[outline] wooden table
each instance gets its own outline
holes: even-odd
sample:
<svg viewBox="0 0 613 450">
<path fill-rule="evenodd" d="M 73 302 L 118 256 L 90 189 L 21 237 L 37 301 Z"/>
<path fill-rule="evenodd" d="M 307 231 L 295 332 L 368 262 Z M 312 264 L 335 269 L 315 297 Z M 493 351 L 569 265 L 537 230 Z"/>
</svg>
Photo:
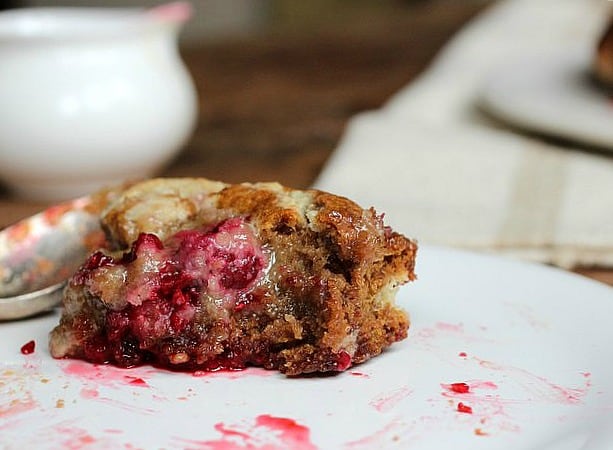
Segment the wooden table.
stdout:
<svg viewBox="0 0 613 450">
<path fill-rule="evenodd" d="M 441 0 L 428 2 L 403 2 L 399 0 L 366 17 L 352 17 L 343 22 L 300 31 L 274 30 L 256 37 L 209 43 L 183 49 L 183 56 L 194 78 L 201 99 L 199 123 L 192 139 L 182 153 L 162 175 L 173 176 L 202 176 L 231 182 L 273 180 L 298 188 L 308 187 L 314 180 L 338 142 L 348 118 L 361 111 L 377 108 L 390 96 L 417 76 L 427 65 L 450 36 L 483 7 L 478 1 Z M 46 203 L 25 201 L 0 190 L 0 228 L 45 207 Z M 613 270 L 582 268 L 578 272 L 613 285 Z"/>
</svg>

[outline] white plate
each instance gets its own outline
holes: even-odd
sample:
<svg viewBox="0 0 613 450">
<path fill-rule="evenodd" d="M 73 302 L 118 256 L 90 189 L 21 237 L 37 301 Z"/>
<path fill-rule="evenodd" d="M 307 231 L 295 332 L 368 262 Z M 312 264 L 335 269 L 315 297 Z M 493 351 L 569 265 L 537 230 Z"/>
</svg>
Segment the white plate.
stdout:
<svg viewBox="0 0 613 450">
<path fill-rule="evenodd" d="M 569 48 L 564 53 L 540 55 L 512 62 L 498 68 L 488 76 L 479 95 L 479 102 L 483 109 L 502 121 L 525 130 L 613 151 L 613 98 L 596 85 L 590 75 L 591 53 L 585 49 Z"/>
<path fill-rule="evenodd" d="M 551 268 L 428 247 L 419 253 L 419 280 L 399 292 L 400 302 L 411 312 L 413 322 L 409 338 L 373 360 L 335 376 L 288 379 L 276 373 L 252 368 L 241 372 L 200 374 L 171 373 L 149 367 L 125 370 L 67 360 L 53 361 L 46 348 L 47 334 L 57 321 L 57 315 L 0 326 L 0 445 L 5 449 L 45 448 L 140 449 L 345 449 L 404 448 L 417 449 L 547 449 L 612 448 L 613 376 L 612 342 L 613 292 L 609 287 Z M 32 355 L 21 355 L 20 346 L 34 338 L 38 347 Z M 462 382 L 469 386 L 469 392 L 455 393 L 449 385 Z M 458 411 L 459 402 L 472 409 L 472 413 Z"/>
</svg>

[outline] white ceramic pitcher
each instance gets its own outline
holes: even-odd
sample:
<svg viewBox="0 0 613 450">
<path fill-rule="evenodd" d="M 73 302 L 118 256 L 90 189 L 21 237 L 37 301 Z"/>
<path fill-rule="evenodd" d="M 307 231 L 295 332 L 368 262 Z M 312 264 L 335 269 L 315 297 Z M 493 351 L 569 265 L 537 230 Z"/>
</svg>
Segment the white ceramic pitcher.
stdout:
<svg viewBox="0 0 613 450">
<path fill-rule="evenodd" d="M 197 114 L 197 96 L 191 79 L 178 53 L 177 38 L 181 28 L 191 15 L 190 4 L 179 2 L 147 10 L 119 8 L 29 8 L 0 12 L 0 180 L 20 194 L 45 200 L 73 197 L 116 182 L 153 175 L 176 155 L 191 135 Z"/>
</svg>

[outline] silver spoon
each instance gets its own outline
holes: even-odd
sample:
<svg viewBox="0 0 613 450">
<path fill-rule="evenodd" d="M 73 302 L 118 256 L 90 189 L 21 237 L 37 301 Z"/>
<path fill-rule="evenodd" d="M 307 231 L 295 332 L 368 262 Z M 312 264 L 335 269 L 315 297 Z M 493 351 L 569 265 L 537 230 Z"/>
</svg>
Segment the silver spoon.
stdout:
<svg viewBox="0 0 613 450">
<path fill-rule="evenodd" d="M 66 285 L 66 280 L 42 289 L 37 290 L 29 293 L 8 297 L 0 298 L 0 320 L 6 321 L 20 319 L 36 315 L 45 312 L 50 311 L 60 304 L 62 300 L 63 290 Z"/>
<path fill-rule="evenodd" d="M 103 243 L 104 236 L 99 223 L 99 212 L 92 205 L 92 201 L 88 196 L 48 208 L 49 209 L 14 224 L 0 232 L 0 321 L 20 319 L 51 310 L 61 302 L 62 294 L 66 281 L 84 261 L 88 254 Z"/>
</svg>

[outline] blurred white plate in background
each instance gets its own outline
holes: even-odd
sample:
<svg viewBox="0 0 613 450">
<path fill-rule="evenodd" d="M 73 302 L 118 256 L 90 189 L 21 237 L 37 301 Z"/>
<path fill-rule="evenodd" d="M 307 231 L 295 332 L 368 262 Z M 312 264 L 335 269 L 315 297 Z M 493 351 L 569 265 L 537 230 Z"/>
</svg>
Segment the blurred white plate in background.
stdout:
<svg viewBox="0 0 613 450">
<path fill-rule="evenodd" d="M 485 111 L 504 123 L 529 132 L 560 138 L 576 143 L 613 151 L 613 100 L 612 95 L 596 85 L 590 74 L 592 54 L 584 49 L 576 48 L 568 48 L 564 53 L 535 55 L 519 60 L 515 60 L 497 68 L 484 81 L 479 97 L 479 104 Z"/>
</svg>

